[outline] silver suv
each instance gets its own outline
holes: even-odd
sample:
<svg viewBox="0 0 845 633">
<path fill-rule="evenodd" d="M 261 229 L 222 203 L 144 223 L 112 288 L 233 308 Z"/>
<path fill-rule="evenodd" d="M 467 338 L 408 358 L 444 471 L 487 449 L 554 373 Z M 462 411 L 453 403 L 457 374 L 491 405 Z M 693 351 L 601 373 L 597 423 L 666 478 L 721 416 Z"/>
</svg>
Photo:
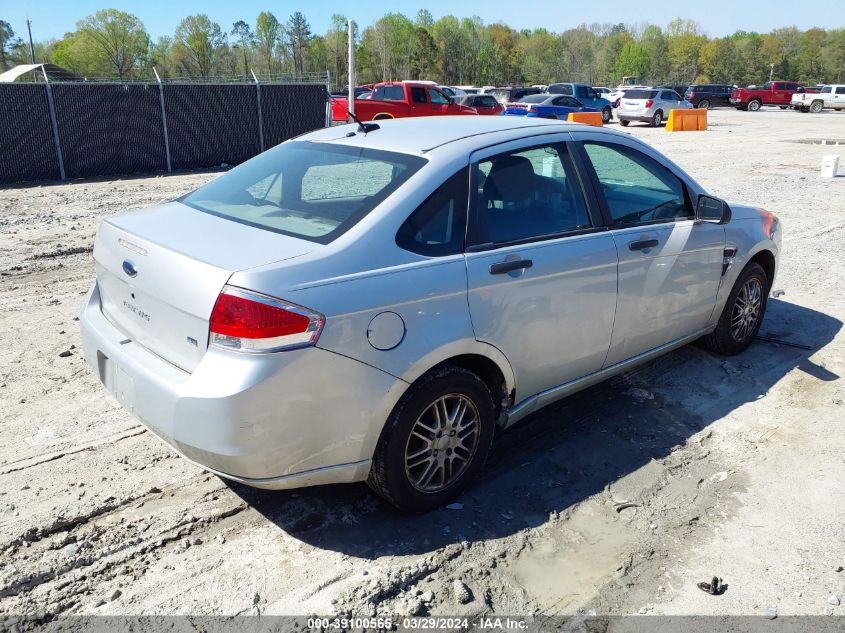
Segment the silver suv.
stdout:
<svg viewBox="0 0 845 633">
<path fill-rule="evenodd" d="M 626 126 L 632 121 L 648 122 L 655 127 L 661 126 L 668 116 L 671 109 L 688 109 L 693 107 L 691 103 L 685 100 L 673 90 L 667 89 L 652 89 L 635 89 L 626 91 L 617 109 L 617 116 L 622 126 Z"/>
<path fill-rule="evenodd" d="M 420 117 L 328 128 L 282 143 L 174 202 L 104 220 L 94 246 L 96 280 L 80 315 L 86 359 L 97 376 L 127 410 L 182 454 L 221 476 L 258 487 L 275 489 L 366 480 L 381 496 L 401 508 L 418 512 L 452 500 L 482 469 L 496 429 L 507 427 L 547 404 L 700 337 L 719 353 L 735 354 L 751 343 L 763 318 L 781 241 L 780 224 L 771 213 L 714 199 L 682 169 L 641 141 L 609 129 L 520 117 Z"/>
</svg>

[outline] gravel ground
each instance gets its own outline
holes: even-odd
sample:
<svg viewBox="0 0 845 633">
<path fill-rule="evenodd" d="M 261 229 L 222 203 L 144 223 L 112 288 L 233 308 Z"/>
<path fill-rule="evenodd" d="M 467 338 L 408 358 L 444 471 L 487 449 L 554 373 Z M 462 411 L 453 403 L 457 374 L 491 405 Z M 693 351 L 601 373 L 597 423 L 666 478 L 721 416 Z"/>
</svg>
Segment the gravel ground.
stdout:
<svg viewBox="0 0 845 633">
<path fill-rule="evenodd" d="M 122 410 L 83 364 L 76 314 L 94 276 L 90 252 L 97 223 L 106 215 L 171 199 L 216 176 L 211 172 L 0 189 L 0 382 L 0 614 L 482 614 L 570 614 L 589 609 L 608 614 L 845 614 L 845 440 L 842 375 L 845 370 L 845 245 L 845 178 L 819 179 L 821 156 L 843 149 L 795 142 L 806 139 L 845 139 L 845 113 L 711 111 L 709 132 L 674 134 L 633 124 L 626 130 L 657 146 L 717 195 L 777 212 L 785 227 L 784 253 L 777 285 L 787 294 L 771 301 L 762 333 L 810 346 L 811 350 L 760 342 L 738 357 L 718 358 L 692 345 L 541 411 L 499 438 L 482 477 L 455 507 L 412 518 L 396 515 L 360 484 L 270 493 L 228 484 L 179 458 Z M 716 575 L 728 586 L 722 596 L 707 595 L 695 585 Z"/>
</svg>

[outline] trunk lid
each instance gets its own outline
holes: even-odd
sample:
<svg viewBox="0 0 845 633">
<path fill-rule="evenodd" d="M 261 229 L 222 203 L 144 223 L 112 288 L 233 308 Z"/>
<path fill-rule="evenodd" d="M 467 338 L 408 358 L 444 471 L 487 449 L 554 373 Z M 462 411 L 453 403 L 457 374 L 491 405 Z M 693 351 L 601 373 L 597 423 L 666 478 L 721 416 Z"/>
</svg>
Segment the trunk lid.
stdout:
<svg viewBox="0 0 845 633">
<path fill-rule="evenodd" d="M 107 219 L 102 222 L 95 241 L 94 258 L 103 314 L 130 339 L 179 368 L 191 373 L 207 350 L 209 317 L 220 291 L 234 272 L 301 256 L 318 248 L 318 244 L 214 216 L 174 202 L 147 210 Z"/>
</svg>

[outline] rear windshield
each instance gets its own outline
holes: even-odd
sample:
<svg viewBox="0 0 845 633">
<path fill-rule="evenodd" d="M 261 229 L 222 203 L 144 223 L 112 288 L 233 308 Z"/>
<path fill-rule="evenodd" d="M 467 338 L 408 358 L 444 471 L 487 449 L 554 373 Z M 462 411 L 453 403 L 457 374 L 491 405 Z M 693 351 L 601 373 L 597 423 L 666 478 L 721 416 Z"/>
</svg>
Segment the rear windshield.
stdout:
<svg viewBox="0 0 845 633">
<path fill-rule="evenodd" d="M 518 102 L 527 103 L 541 103 L 549 99 L 551 95 L 545 94 L 534 94 L 522 97 Z"/>
<path fill-rule="evenodd" d="M 386 100 L 405 101 L 405 90 L 403 85 L 383 85 L 375 88 L 375 89 L 370 98 L 373 100 Z"/>
<path fill-rule="evenodd" d="M 643 90 L 636 89 L 625 91 L 624 96 L 625 99 L 653 99 L 656 95 L 658 91 L 650 90 Z"/>
<path fill-rule="evenodd" d="M 412 155 L 325 143 L 289 142 L 280 145 L 248 161 L 181 199 L 184 204 L 201 211 L 255 227 L 327 244 L 356 224 L 425 164 L 425 159 Z"/>
</svg>

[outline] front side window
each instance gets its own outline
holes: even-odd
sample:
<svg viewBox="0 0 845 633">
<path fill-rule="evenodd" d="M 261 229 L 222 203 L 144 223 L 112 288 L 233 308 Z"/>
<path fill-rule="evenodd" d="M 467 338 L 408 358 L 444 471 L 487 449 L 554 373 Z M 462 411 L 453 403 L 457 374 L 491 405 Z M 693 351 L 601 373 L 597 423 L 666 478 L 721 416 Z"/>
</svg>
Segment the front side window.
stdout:
<svg viewBox="0 0 845 633">
<path fill-rule="evenodd" d="M 692 218 L 694 214 L 682 182 L 666 168 L 641 152 L 621 145 L 590 142 L 584 142 L 584 148 L 596 173 L 614 225 L 621 225 Z"/>
<path fill-rule="evenodd" d="M 398 188 L 426 163 L 425 159 L 412 155 L 327 143 L 305 142 L 287 142 L 259 155 L 182 198 L 183 203 L 200 211 L 259 228 L 325 244 L 330 242 L 353 226 Z"/>
<path fill-rule="evenodd" d="M 475 165 L 475 193 L 473 242 L 480 244 L 499 244 L 587 229 L 591 226 L 582 190 L 573 164 L 564 144 L 552 144 L 509 153 L 501 154 L 484 160 Z"/>
<path fill-rule="evenodd" d="M 442 256 L 462 253 L 464 246 L 468 193 L 468 168 L 463 168 L 444 183 L 417 208 L 404 223 L 397 234 L 396 241 L 401 248 L 427 256 Z"/>
<path fill-rule="evenodd" d="M 576 96 L 583 98 L 587 98 L 588 96 L 588 88 L 584 86 L 577 86 L 576 89 Z"/>
<path fill-rule="evenodd" d="M 432 88 L 428 88 L 427 90 L 429 98 L 432 104 L 437 105 L 445 105 L 449 103 L 449 100 L 444 94 L 437 90 Z"/>
</svg>

